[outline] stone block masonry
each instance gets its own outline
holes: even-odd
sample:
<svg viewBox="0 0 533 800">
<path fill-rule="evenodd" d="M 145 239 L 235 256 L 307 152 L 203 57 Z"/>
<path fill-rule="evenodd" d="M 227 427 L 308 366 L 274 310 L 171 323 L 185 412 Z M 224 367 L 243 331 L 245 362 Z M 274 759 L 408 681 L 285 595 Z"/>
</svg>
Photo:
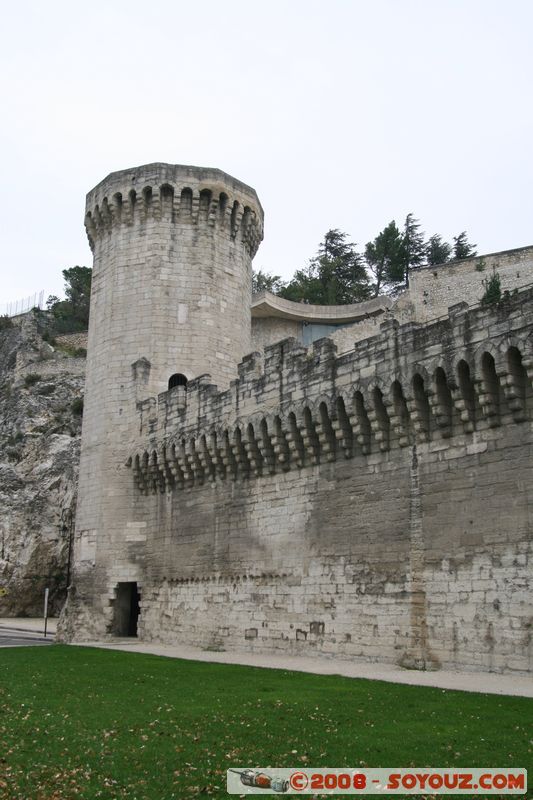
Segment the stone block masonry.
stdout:
<svg viewBox="0 0 533 800">
<path fill-rule="evenodd" d="M 338 358 L 330 340 L 321 340 L 308 352 L 291 339 L 266 349 L 264 365 L 256 354 L 241 362 L 238 380 L 220 394 L 204 377 L 188 386 L 186 406 L 169 418 L 172 391 L 139 405 L 139 446 L 130 459 L 137 503 L 152 521 L 139 555 L 143 564 L 141 634 L 145 639 L 217 647 L 369 658 L 420 668 L 456 667 L 496 671 L 530 671 L 532 630 L 530 485 L 533 477 L 531 454 L 533 292 L 529 289 L 496 308 L 455 306 L 447 319 L 432 324 L 399 326 L 395 320 L 382 324 L 379 335 L 357 344 L 355 350 Z"/>
<path fill-rule="evenodd" d="M 496 272 L 504 295 L 533 286 L 533 246 L 516 249 L 458 260 L 435 266 L 413 269 L 410 275 L 410 285 L 394 301 L 384 295 L 354 305 L 320 306 L 291 302 L 265 292 L 255 295 L 252 304 L 252 342 L 254 350 L 262 351 L 265 347 L 287 337 L 293 337 L 305 343 L 322 337 L 312 330 L 304 342 L 304 331 L 307 325 L 322 327 L 322 335 L 334 340 L 339 354 L 351 351 L 355 343 L 376 335 L 383 320 L 392 318 L 403 324 L 408 322 L 423 323 L 447 316 L 448 307 L 460 301 L 476 307 L 485 293 L 487 281 Z"/>
<path fill-rule="evenodd" d="M 129 550 L 139 546 L 144 518 L 132 515 L 133 489 L 125 461 L 138 434 L 136 403 L 167 388 L 172 377 L 184 382 L 208 370 L 221 386 L 230 384 L 243 351 L 250 350 L 251 261 L 262 238 L 263 212 L 254 190 L 219 170 L 158 163 L 111 174 L 87 195 L 85 223 L 94 258 L 88 343 L 85 399 L 80 468 L 80 489 L 76 520 L 78 544 L 74 584 L 65 618 L 73 619 L 71 611 L 77 605 L 87 611 L 83 624 L 93 632 L 102 632 L 102 596 L 113 588 L 108 575 L 126 575 L 132 571 Z M 136 530 L 135 544 L 131 541 L 132 530 Z"/>
<path fill-rule="evenodd" d="M 348 352 L 339 355 L 332 339 L 319 340 L 310 350 L 289 338 L 237 361 L 230 326 L 245 326 L 245 315 L 213 316 L 219 342 L 215 353 L 226 348 L 227 362 L 213 355 L 195 286 L 206 272 L 218 276 L 219 297 L 231 305 L 237 295 L 221 261 L 195 255 L 196 239 L 191 237 L 187 258 L 168 266 L 173 280 L 189 275 L 179 292 L 126 256 L 111 222 L 108 232 L 94 233 L 115 250 L 114 263 L 102 249 L 101 273 L 109 284 L 99 297 L 101 340 L 90 325 L 88 360 L 96 340 L 106 368 L 98 380 L 88 372 L 84 445 L 88 457 L 80 478 L 80 495 L 86 495 L 77 521 L 74 582 L 62 624 L 64 638 L 114 635 L 132 586 L 139 598 L 138 636 L 146 640 L 217 648 L 369 659 L 428 669 L 443 667 L 523 673 L 532 670 L 531 522 L 533 373 L 533 290 L 524 290 L 494 307 L 456 305 L 439 321 L 401 323 L 391 317 Z M 112 275 L 123 269 L 142 292 L 165 293 L 186 306 L 189 331 L 167 319 L 155 324 L 159 306 L 155 303 L 125 335 L 107 306 L 125 291 Z M 249 280 L 250 245 L 230 226 L 215 233 L 216 252 L 233 248 L 241 280 Z M 145 185 L 150 170 L 176 170 L 174 184 L 199 177 L 167 165 L 152 165 L 126 173 Z M 107 198 L 119 183 L 125 197 L 124 173 L 103 182 Z M 250 189 L 239 188 L 256 217 L 262 212 Z M 171 359 L 161 354 L 176 335 L 178 346 Z M 159 237 L 168 244 L 169 230 L 155 231 L 148 257 Z M 181 372 L 184 378 L 166 389 L 169 372 Z M 194 230 L 194 222 L 177 235 L 175 247 Z M 142 238 L 146 217 L 128 235 Z M 224 176 L 228 197 L 234 179 Z"/>
</svg>

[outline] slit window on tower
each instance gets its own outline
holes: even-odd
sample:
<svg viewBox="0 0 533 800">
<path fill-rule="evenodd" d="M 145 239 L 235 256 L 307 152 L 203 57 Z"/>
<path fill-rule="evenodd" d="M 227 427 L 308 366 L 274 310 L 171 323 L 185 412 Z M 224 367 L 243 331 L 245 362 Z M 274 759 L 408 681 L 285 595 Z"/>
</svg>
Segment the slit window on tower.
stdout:
<svg viewBox="0 0 533 800">
<path fill-rule="evenodd" d="M 169 390 L 176 387 L 180 386 L 186 388 L 188 383 L 187 379 L 184 374 L 178 373 L 174 373 L 176 374 L 171 375 L 168 382 L 168 388 Z"/>
</svg>

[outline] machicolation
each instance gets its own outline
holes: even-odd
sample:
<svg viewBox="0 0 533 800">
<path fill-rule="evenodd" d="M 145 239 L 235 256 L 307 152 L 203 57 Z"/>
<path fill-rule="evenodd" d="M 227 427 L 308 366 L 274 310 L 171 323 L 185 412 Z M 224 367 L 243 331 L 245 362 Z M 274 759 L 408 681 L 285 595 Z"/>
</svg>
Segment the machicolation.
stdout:
<svg viewBox="0 0 533 800">
<path fill-rule="evenodd" d="M 413 273 L 410 289 L 395 301 L 385 298 L 345 307 L 302 306 L 267 295 L 251 298 L 251 262 L 263 235 L 263 212 L 254 190 L 218 170 L 153 164 L 112 174 L 87 195 L 86 228 L 95 255 L 73 577 L 61 628 L 64 639 L 136 634 L 146 640 L 183 643 L 208 648 L 261 650 L 391 662 L 414 668 L 454 667 L 478 670 L 527 672 L 532 668 L 531 523 L 533 367 L 533 247 L 483 257 L 483 269 L 498 267 L 506 297 L 499 304 L 483 305 L 479 258 Z"/>
</svg>

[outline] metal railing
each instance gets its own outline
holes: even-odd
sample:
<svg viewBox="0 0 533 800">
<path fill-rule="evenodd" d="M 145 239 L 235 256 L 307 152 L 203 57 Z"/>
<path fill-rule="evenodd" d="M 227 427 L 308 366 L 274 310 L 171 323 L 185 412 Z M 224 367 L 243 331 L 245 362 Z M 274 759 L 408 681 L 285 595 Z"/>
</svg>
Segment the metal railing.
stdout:
<svg viewBox="0 0 533 800">
<path fill-rule="evenodd" d="M 4 316 L 13 317 L 27 312 L 33 308 L 44 309 L 44 298 L 45 290 L 41 290 L 41 291 L 22 299 L 17 300 L 0 305 L 0 316 Z"/>
</svg>

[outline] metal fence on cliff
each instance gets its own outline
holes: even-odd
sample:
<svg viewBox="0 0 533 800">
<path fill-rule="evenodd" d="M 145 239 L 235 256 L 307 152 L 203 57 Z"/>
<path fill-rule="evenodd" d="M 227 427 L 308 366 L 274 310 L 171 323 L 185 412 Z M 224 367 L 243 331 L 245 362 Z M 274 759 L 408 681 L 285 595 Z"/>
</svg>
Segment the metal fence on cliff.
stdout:
<svg viewBox="0 0 533 800">
<path fill-rule="evenodd" d="M 44 298 L 45 290 L 41 290 L 41 291 L 22 299 L 17 300 L 3 304 L 0 304 L 0 316 L 6 316 L 13 317 L 26 312 L 35 307 L 40 309 L 44 309 Z"/>
</svg>

